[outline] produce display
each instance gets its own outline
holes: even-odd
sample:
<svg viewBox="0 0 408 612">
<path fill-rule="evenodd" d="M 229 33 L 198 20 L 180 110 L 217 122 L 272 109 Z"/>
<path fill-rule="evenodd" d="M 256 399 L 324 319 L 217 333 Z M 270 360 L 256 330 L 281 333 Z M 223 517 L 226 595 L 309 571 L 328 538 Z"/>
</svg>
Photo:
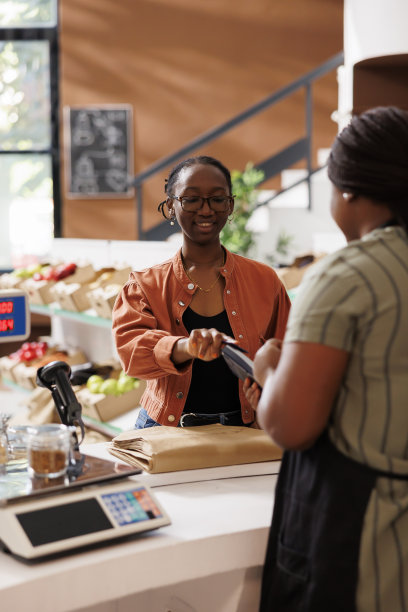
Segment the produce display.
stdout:
<svg viewBox="0 0 408 612">
<path fill-rule="evenodd" d="M 41 358 L 45 355 L 48 349 L 48 344 L 44 341 L 39 342 L 24 342 L 20 348 L 16 351 L 10 354 L 9 358 L 17 362 L 30 362 L 36 359 Z"/>
<path fill-rule="evenodd" d="M 77 267 L 75 263 L 64 263 L 54 266 L 47 264 L 37 264 L 24 268 L 18 268 L 11 272 L 11 275 L 21 279 L 26 279 L 31 278 L 34 280 L 50 280 L 59 281 L 71 275 L 75 272 Z"/>
<path fill-rule="evenodd" d="M 119 396 L 134 389 L 140 388 L 140 380 L 129 376 L 122 370 L 117 378 L 110 377 L 105 379 L 101 376 L 97 375 L 93 375 L 87 380 L 86 387 L 92 393 L 102 393 L 106 395 L 110 395 Z"/>
<path fill-rule="evenodd" d="M 33 274 L 32 278 L 37 281 L 44 280 L 50 280 L 59 281 L 68 277 L 75 273 L 77 266 L 75 263 L 67 263 L 54 266 L 44 266 L 38 271 Z"/>
</svg>

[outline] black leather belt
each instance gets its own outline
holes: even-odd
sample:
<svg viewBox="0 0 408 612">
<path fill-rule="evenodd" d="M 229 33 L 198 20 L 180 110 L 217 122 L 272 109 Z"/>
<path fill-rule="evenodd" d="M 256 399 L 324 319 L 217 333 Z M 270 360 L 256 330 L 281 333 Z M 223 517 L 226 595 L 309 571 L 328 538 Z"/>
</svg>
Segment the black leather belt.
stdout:
<svg viewBox="0 0 408 612">
<path fill-rule="evenodd" d="M 232 412 L 211 414 L 195 413 L 185 413 L 181 416 L 179 425 L 182 427 L 188 427 L 206 425 L 218 423 L 225 425 L 231 425 L 244 426 L 241 415 L 241 411 L 234 411 Z"/>
</svg>

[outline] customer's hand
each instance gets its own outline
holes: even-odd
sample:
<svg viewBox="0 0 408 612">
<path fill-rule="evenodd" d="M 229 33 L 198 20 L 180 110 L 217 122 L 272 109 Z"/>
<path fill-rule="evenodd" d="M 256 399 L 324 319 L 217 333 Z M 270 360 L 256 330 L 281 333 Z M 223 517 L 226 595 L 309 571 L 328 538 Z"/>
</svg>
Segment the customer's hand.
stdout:
<svg viewBox="0 0 408 612">
<path fill-rule="evenodd" d="M 246 378 L 243 385 L 243 389 L 246 398 L 250 404 L 253 410 L 256 411 L 261 394 L 261 390 L 257 383 L 248 378 Z"/>
<path fill-rule="evenodd" d="M 188 338 L 179 339 L 173 349 L 172 358 L 173 362 L 178 364 L 193 358 L 198 358 L 204 361 L 210 361 L 219 357 L 222 343 L 224 340 L 235 344 L 236 340 L 226 335 L 214 328 L 208 329 L 202 328 L 192 330 Z"/>
<path fill-rule="evenodd" d="M 267 374 L 276 369 L 280 359 L 282 346 L 282 340 L 273 338 L 267 341 L 257 352 L 254 359 L 254 376 L 261 386 L 264 386 L 264 384 Z"/>
</svg>

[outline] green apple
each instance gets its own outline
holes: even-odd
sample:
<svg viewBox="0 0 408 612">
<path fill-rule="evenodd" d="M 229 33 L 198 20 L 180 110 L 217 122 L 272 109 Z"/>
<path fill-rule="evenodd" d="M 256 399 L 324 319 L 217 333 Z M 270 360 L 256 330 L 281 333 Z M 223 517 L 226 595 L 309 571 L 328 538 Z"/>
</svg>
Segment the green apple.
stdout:
<svg viewBox="0 0 408 612">
<path fill-rule="evenodd" d="M 92 393 L 100 393 L 101 383 L 97 381 L 96 382 L 88 384 L 87 382 L 87 389 Z"/>
<path fill-rule="evenodd" d="M 117 389 L 120 394 L 130 391 L 134 388 L 134 382 L 133 378 L 127 377 L 120 377 L 117 383 Z"/>
<path fill-rule="evenodd" d="M 34 264 L 27 267 L 27 272 L 31 275 L 38 272 L 38 273 L 41 272 L 43 266 L 40 264 Z"/>
<path fill-rule="evenodd" d="M 118 390 L 117 388 L 118 382 L 116 379 L 110 378 L 105 380 L 104 380 L 102 384 L 100 386 L 100 392 L 105 394 L 106 395 L 116 395 L 118 394 Z"/>
<path fill-rule="evenodd" d="M 88 378 L 88 379 L 86 384 L 87 388 L 91 390 L 94 394 L 99 392 L 100 385 L 104 382 L 104 380 L 101 376 L 97 375 L 93 375 Z"/>
<path fill-rule="evenodd" d="M 19 268 L 14 270 L 13 270 L 12 274 L 18 278 L 29 278 L 31 275 L 26 268 Z"/>
</svg>

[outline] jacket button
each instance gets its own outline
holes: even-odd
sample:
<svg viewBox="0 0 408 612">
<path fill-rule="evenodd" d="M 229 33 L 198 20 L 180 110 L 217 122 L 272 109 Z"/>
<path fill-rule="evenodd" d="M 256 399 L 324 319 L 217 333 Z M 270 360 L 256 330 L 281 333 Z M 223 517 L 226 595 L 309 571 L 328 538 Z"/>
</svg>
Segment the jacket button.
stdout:
<svg viewBox="0 0 408 612">
<path fill-rule="evenodd" d="M 231 292 L 232 291 L 228 290 L 225 292 L 229 295 Z"/>
<path fill-rule="evenodd" d="M 180 325 L 180 321 L 177 317 L 176 319 L 176 324 L 179 325 Z"/>
<path fill-rule="evenodd" d="M 187 287 L 189 290 L 193 290 L 195 287 L 196 286 L 192 283 L 189 283 L 187 286 Z"/>
<path fill-rule="evenodd" d="M 239 334 L 239 338 L 242 339 L 243 339 L 243 335 L 241 334 Z"/>
<path fill-rule="evenodd" d="M 236 311 L 232 311 L 232 315 L 236 316 L 235 315 L 237 314 Z"/>
<path fill-rule="evenodd" d="M 170 414 L 167 418 L 168 421 L 170 422 L 174 422 L 175 420 L 175 416 Z"/>
<path fill-rule="evenodd" d="M 182 393 L 184 392 L 179 391 L 181 392 L 177 392 L 176 394 L 176 398 L 178 399 L 182 399 L 184 394 Z"/>
</svg>

